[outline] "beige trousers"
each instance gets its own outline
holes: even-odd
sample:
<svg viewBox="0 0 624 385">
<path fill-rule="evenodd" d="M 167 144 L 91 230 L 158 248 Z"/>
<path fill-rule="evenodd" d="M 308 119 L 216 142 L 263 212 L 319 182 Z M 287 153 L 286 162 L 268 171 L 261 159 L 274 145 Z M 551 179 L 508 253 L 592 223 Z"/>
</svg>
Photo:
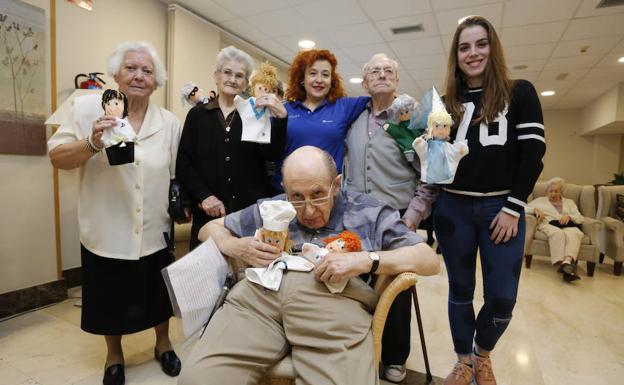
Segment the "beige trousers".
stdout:
<svg viewBox="0 0 624 385">
<path fill-rule="evenodd" d="M 565 256 L 571 256 L 575 261 L 577 258 L 583 234 L 578 228 L 572 227 L 562 229 L 549 224 L 544 224 L 540 226 L 540 230 L 544 232 L 548 238 L 548 240 L 550 251 L 551 263 L 554 264 L 563 261 Z"/>
<path fill-rule="evenodd" d="M 279 292 L 267 290 L 244 279 L 233 288 L 223 307 L 216 312 L 203 337 L 199 340 L 183 366 L 177 385 L 232 385 L 257 384 L 269 368 L 290 352 L 296 376 L 295 381 L 297 385 L 335 384 L 340 385 L 378 385 L 378 373 L 375 365 L 371 326 L 372 317 L 369 311 L 375 307 L 377 298 L 371 288 L 362 281 L 351 279 L 342 295 L 331 294 L 324 284 L 316 281 L 312 273 L 285 272 Z"/>
</svg>

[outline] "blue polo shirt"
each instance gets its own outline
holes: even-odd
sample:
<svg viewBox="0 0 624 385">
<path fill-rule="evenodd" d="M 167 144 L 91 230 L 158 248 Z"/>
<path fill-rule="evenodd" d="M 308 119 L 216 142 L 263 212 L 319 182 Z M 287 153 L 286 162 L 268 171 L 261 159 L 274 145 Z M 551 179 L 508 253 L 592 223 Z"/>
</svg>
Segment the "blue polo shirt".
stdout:
<svg viewBox="0 0 624 385">
<path fill-rule="evenodd" d="M 272 186 L 279 191 L 283 190 L 281 184 L 282 178 L 281 169 L 284 159 L 297 148 L 308 145 L 320 148 L 330 153 L 336 163 L 338 172 L 342 171 L 346 133 L 351 124 L 357 119 L 361 112 L 365 110 L 370 97 L 345 97 L 337 99 L 334 103 L 330 103 L 325 100 L 313 111 L 309 109 L 300 101 L 292 101 L 285 104 L 288 115 L 286 146 L 282 157 L 278 162 L 276 170 L 272 180 Z"/>
</svg>

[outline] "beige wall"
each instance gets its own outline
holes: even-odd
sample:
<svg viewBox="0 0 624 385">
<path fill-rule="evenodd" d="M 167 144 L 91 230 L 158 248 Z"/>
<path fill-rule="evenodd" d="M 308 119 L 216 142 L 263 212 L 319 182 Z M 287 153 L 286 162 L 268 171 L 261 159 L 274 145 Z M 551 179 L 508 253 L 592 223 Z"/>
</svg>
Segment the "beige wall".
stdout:
<svg viewBox="0 0 624 385">
<path fill-rule="evenodd" d="M 195 82 L 207 95 L 210 90 L 216 90 L 213 75 L 216 64 L 216 55 L 220 46 L 220 32 L 190 12 L 180 7 L 172 6 L 169 10 L 169 49 L 167 58 L 169 71 L 169 104 L 170 110 L 176 114 L 182 122 L 191 106 L 181 104 L 180 93 L 181 87 L 188 82 Z"/>
<path fill-rule="evenodd" d="M 560 176 L 570 183 L 585 184 L 594 184 L 605 183 L 613 179 L 613 173 L 617 172 L 620 166 L 621 135 L 609 135 L 579 136 L 584 130 L 579 125 L 581 110 L 552 110 L 544 112 L 545 129 L 547 150 L 544 160 L 544 170 L 540 177 L 541 181 L 556 176 Z"/>
<path fill-rule="evenodd" d="M 0 293 L 2 293 L 56 280 L 56 263 L 54 225 L 54 212 L 52 178 L 52 169 L 46 156 L 25 156 L 0 154 L 0 177 L 4 181 L 0 185 L 0 199 L 3 203 L 0 218 Z M 29 0 L 25 2 L 45 10 L 47 27 L 49 27 L 50 18 L 47 0 Z M 50 66 L 45 67 L 47 89 L 50 84 Z M 46 41 L 46 63 L 50 63 L 50 46 Z M 46 92 L 46 101 L 49 107 L 44 110 L 49 111 L 50 93 Z"/>
</svg>

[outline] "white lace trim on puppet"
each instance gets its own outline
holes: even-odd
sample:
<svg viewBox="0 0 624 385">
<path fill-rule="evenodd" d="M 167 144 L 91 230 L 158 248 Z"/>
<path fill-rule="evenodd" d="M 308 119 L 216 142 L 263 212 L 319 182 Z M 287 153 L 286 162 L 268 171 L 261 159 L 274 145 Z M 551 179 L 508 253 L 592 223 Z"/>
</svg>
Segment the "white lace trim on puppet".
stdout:
<svg viewBox="0 0 624 385">
<path fill-rule="evenodd" d="M 111 146 L 115 145 L 121 142 L 134 142 L 136 139 L 136 134 L 129 122 L 125 119 L 116 118 L 117 125 L 103 131 L 102 141 L 107 148 Z M 123 147 L 123 143 L 121 146 Z"/>
</svg>

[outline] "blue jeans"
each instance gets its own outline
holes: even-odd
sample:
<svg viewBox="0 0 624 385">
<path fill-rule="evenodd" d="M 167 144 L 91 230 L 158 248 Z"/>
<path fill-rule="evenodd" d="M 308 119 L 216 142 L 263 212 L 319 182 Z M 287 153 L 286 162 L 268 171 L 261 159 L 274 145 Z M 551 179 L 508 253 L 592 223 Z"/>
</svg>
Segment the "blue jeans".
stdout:
<svg viewBox="0 0 624 385">
<path fill-rule="evenodd" d="M 522 262 L 525 234 L 524 213 L 518 223 L 518 234 L 507 242 L 496 245 L 490 238 L 490 225 L 505 203 L 507 196 L 483 197 L 475 197 L 455 194 L 441 191 L 435 203 L 434 218 L 435 231 L 448 273 L 449 285 L 448 314 L 455 352 L 464 355 L 472 353 L 472 340 L 483 349 L 492 350 L 507 327 L 515 304 Z M 480 253 L 484 291 L 484 304 L 476 318 L 472 302 L 474 293 L 477 249 Z"/>
</svg>

